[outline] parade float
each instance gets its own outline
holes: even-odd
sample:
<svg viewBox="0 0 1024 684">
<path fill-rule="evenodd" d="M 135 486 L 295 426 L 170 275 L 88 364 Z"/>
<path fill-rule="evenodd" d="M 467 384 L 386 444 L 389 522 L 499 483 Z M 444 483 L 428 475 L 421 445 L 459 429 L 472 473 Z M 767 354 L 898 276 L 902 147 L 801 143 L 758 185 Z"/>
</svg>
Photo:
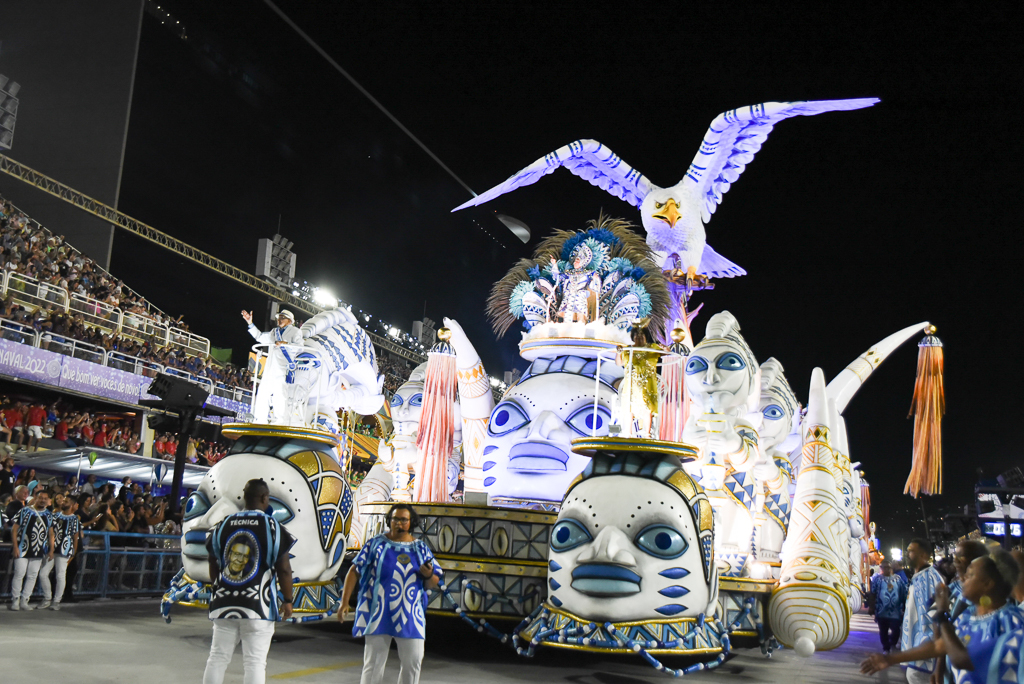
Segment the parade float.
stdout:
<svg viewBox="0 0 1024 684">
<path fill-rule="evenodd" d="M 165 616 L 172 603 L 204 604 L 204 533 L 236 504 L 215 492 L 241 488 L 240 478 L 262 475 L 284 509 L 273 512 L 300 539 L 292 565 L 308 597 L 302 621 L 331 615 L 345 553 L 385 530 L 384 518 L 394 501 L 413 502 L 422 519 L 419 532 L 444 571 L 443 585 L 430 596 L 428 615 L 456 617 L 529 655 L 541 647 L 638 654 L 656 668 L 677 676 L 721 664 L 737 637 L 746 637 L 768 654 L 780 643 L 805 656 L 842 645 L 862 596 L 877 542 L 867 528 L 867 482 L 851 456 L 842 413 L 871 372 L 898 346 L 921 332 L 911 493 L 937 491 L 940 464 L 941 346 L 927 322 L 890 334 L 827 382 L 820 368 L 796 387 L 809 387 L 803 402 L 784 373 L 785 342 L 761 363 L 744 338 L 737 318 L 724 309 L 708 317 L 699 341 L 692 333 L 692 296 L 713 287 L 713 279 L 744 274 L 705 244 L 703 225 L 777 122 L 788 117 L 869 106 L 875 99 L 814 103 L 768 103 L 725 113 L 716 118 L 682 182 L 671 188 L 658 188 L 596 141 L 578 141 L 547 156 L 469 204 L 477 204 L 532 182 L 560 166 L 640 208 L 642 228 L 603 215 L 580 230 L 555 231 L 493 286 L 486 308 L 497 337 L 520 325 L 519 352 L 528 370 L 495 402 L 476 346 L 450 318 L 424 364 L 388 399 L 392 430 L 380 438 L 377 462 L 354 493 L 345 482 L 344 436 L 321 407 L 373 413 L 380 389 L 372 348 L 349 345 L 339 361 L 331 345 L 309 341 L 341 334 L 358 340 L 356 323 L 342 312 L 325 313 L 322 328 L 303 326 L 309 358 L 287 369 L 287 424 L 237 424 L 224 430 L 239 439 L 230 456 L 213 468 L 186 508 L 182 572 L 164 599 Z M 660 655 L 691 655 L 699 660 L 681 671 L 664 667 Z"/>
</svg>

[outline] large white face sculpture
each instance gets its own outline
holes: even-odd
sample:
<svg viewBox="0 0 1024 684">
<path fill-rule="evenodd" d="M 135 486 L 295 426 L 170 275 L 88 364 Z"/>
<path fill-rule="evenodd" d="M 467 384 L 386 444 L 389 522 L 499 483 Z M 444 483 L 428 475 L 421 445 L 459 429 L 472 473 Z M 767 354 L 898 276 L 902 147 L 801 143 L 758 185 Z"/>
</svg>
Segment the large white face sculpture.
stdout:
<svg viewBox="0 0 1024 684">
<path fill-rule="evenodd" d="M 783 373 L 782 365 L 772 357 L 761 364 L 762 384 L 757 411 L 761 416 L 761 422 L 758 434 L 762 451 L 767 453 L 786 440 L 791 431 L 794 417 L 799 409 L 799 404 Z"/>
<path fill-rule="evenodd" d="M 685 388 L 695 403 L 698 413 L 718 413 L 742 416 L 755 407 L 759 390 L 759 368 L 755 358 L 739 332 L 739 325 L 729 312 L 722 312 L 712 317 L 708 324 L 705 338 L 697 345 L 687 360 L 684 373 Z"/>
<path fill-rule="evenodd" d="M 343 559 L 353 503 L 353 496 L 341 468 L 326 445 L 318 442 L 280 437 L 261 437 L 246 435 L 238 439 L 234 448 L 239 450 L 220 461 L 207 473 L 199 487 L 188 499 L 183 510 L 182 560 L 186 573 L 193 579 L 209 583 L 208 558 L 205 546 L 207 533 L 226 516 L 244 509 L 242 494 L 245 483 L 254 478 L 263 478 L 270 490 L 272 514 L 297 541 L 290 551 L 293 575 L 303 581 L 322 581 L 334 577 Z"/>
<path fill-rule="evenodd" d="M 410 376 L 409 380 L 399 388 L 391 398 L 390 405 L 394 431 L 391 444 L 394 449 L 394 455 L 400 465 L 406 468 L 417 463 L 418 457 L 416 442 L 422 409 L 425 370 L 426 364 L 422 364 Z"/>
<path fill-rule="evenodd" d="M 643 457 L 635 455 L 614 458 L 600 453 L 581 481 L 567 493 L 551 536 L 549 559 L 549 603 L 583 620 L 610 621 L 654 620 L 708 614 L 717 599 L 717 573 L 707 559 L 712 553 L 711 507 L 701 491 L 681 469 L 675 457 Z M 689 499 L 683 491 L 695 494 Z"/>
<path fill-rule="evenodd" d="M 491 496 L 515 499 L 560 501 L 569 485 L 590 460 L 571 451 L 571 440 L 583 436 L 606 436 L 616 391 L 612 385 L 622 378 L 622 370 L 611 360 L 600 364 L 601 381 L 594 381 L 598 363 L 594 360 L 571 356 L 538 359 L 533 362 L 521 381 L 509 391 L 492 411 L 483 450 L 484 489 Z M 597 407 L 595 413 L 595 391 L 597 391 Z"/>
</svg>

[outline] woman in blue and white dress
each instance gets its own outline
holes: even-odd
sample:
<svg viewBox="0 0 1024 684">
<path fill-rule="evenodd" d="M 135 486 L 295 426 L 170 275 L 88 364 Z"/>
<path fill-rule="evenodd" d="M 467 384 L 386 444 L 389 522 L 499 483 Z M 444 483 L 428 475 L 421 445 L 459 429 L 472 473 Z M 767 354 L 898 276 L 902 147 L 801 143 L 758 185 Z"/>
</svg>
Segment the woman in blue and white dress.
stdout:
<svg viewBox="0 0 1024 684">
<path fill-rule="evenodd" d="M 373 538 L 365 545 L 355 559 L 345 581 L 338 618 L 341 623 L 347 619 L 349 601 L 357 583 L 359 593 L 353 628 L 353 637 L 365 636 L 364 663 L 360 684 L 380 684 L 393 638 L 397 643 L 401 666 L 399 677 L 400 684 L 417 684 L 424 650 L 427 591 L 438 586 L 442 571 L 426 543 L 412 536 L 411 530 L 418 526 L 419 518 L 411 506 L 397 503 L 387 514 L 390 532 Z"/>
<path fill-rule="evenodd" d="M 946 585 L 938 585 L 935 594 L 936 624 L 940 631 L 940 636 L 911 649 L 886 655 L 873 654 L 861 664 L 861 672 L 871 675 L 897 663 L 947 656 L 946 664 L 958 684 L 985 684 L 994 668 L 1000 676 L 1001 664 L 992 658 L 1003 635 L 1018 632 L 1024 628 L 1024 613 L 1009 599 L 1021 572 L 1014 558 L 1005 550 L 996 548 L 987 555 L 976 559 L 970 565 L 961 586 L 961 594 L 970 604 L 955 621 L 949 617 L 950 595 Z M 1017 681 L 1013 678 L 999 681 Z"/>
</svg>

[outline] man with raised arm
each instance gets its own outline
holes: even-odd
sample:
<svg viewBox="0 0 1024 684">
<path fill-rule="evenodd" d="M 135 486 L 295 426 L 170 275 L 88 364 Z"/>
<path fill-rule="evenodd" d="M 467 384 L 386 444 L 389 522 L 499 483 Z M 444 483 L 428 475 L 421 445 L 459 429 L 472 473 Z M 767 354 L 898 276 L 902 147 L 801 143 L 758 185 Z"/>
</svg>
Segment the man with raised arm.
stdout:
<svg viewBox="0 0 1024 684">
<path fill-rule="evenodd" d="M 281 309 L 276 317 L 277 325 L 272 331 L 262 332 L 252 323 L 252 312 L 244 310 L 240 313 L 248 325 L 248 331 L 259 344 L 269 345 L 268 356 L 253 407 L 256 422 L 268 423 L 281 422 L 287 423 L 287 407 L 288 399 L 286 386 L 293 383 L 296 369 L 295 356 L 298 350 L 294 347 L 303 345 L 302 331 L 294 325 L 294 316 L 289 310 Z"/>
</svg>

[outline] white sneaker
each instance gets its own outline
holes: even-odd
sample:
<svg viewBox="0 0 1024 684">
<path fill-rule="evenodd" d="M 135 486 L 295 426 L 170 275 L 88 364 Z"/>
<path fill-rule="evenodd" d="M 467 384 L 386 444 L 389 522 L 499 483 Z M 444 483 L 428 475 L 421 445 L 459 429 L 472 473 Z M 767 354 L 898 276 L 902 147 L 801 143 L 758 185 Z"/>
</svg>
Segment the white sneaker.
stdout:
<svg viewBox="0 0 1024 684">
<path fill-rule="evenodd" d="M 21 610 L 30 611 L 35 609 L 35 606 L 30 605 L 27 601 L 23 600 L 20 605 L 21 609 Z"/>
<path fill-rule="evenodd" d="M 38 605 L 38 609 L 46 609 L 50 607 L 52 602 L 50 601 L 52 600 L 45 600 L 45 599 Z"/>
<path fill-rule="evenodd" d="M 13 611 L 17 611 L 21 609 L 20 608 L 19 603 L 16 601 L 9 605 L 9 610 Z"/>
<path fill-rule="evenodd" d="M 50 610 L 57 611 L 61 610 L 60 603 L 61 602 L 54 602 L 49 606 Z"/>
</svg>

